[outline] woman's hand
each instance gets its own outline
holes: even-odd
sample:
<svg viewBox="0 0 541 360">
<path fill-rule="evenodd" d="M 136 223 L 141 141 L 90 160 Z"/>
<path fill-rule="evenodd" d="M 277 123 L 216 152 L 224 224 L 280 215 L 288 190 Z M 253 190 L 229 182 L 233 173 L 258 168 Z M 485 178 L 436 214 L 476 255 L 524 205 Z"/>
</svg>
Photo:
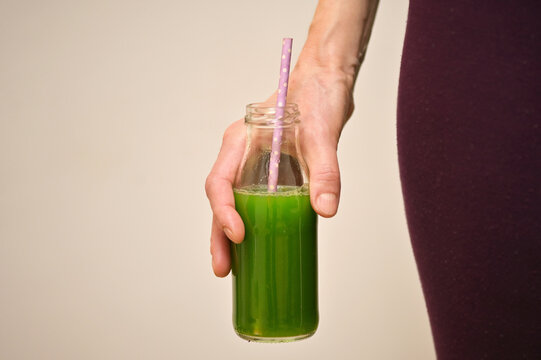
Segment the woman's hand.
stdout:
<svg viewBox="0 0 541 360">
<path fill-rule="evenodd" d="M 301 150 L 309 169 L 310 195 L 312 206 L 317 213 L 324 217 L 333 217 L 337 210 L 340 196 L 340 175 L 336 152 L 339 139 L 343 126 L 352 113 L 354 108 L 352 95 L 354 83 L 365 53 L 379 0 L 319 0 L 306 42 L 290 77 L 287 102 L 298 103 L 301 116 L 300 133 Z M 236 121 L 226 131 L 218 158 L 206 181 L 206 190 L 213 212 L 213 220 L 211 238 L 211 249 L 213 268 L 216 275 L 222 277 L 229 273 L 230 265 L 229 239 L 238 244 L 244 239 L 244 226 L 240 217 L 234 208 L 234 199 L 232 187 L 235 175 L 243 155 L 245 143 L 245 131 L 242 121 Z"/>
<path fill-rule="evenodd" d="M 336 151 L 342 128 L 353 111 L 353 101 L 352 97 L 353 77 L 337 71 L 326 69 L 316 63 L 299 62 L 290 76 L 288 102 L 298 103 L 301 115 L 300 130 L 300 141 L 303 155 L 309 169 L 310 195 L 312 206 L 317 213 L 324 217 L 331 217 L 336 214 L 340 196 L 340 175 Z M 235 210 L 233 191 L 234 178 L 243 156 L 246 132 L 243 121 L 239 120 L 230 125 L 225 132 L 218 157 L 206 181 L 205 189 L 213 212 L 211 243 L 212 266 L 215 274 L 220 277 L 226 277 L 230 270 L 230 261 L 229 240 L 239 244 L 244 239 L 244 225 L 239 215 Z"/>
</svg>

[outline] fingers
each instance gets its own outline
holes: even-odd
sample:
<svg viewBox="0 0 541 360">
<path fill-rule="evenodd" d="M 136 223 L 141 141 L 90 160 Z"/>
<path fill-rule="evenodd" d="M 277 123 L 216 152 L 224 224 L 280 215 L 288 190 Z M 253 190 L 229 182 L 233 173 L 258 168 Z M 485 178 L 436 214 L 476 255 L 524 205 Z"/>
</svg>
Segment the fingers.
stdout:
<svg viewBox="0 0 541 360">
<path fill-rule="evenodd" d="M 205 187 L 210 204 L 217 223 L 226 234 L 228 238 L 235 242 L 240 243 L 244 237 L 244 226 L 240 217 L 234 208 L 233 183 L 237 169 L 242 159 L 245 144 L 244 127 L 242 121 L 238 121 L 228 128 L 225 133 L 222 145 L 217 159 L 207 179 Z"/>
<path fill-rule="evenodd" d="M 313 208 L 318 214 L 324 217 L 331 217 L 335 215 L 337 211 L 339 202 L 341 185 L 340 182 L 340 175 L 336 153 L 336 150 L 331 147 L 318 147 L 311 152 L 310 158 L 307 162 L 310 170 L 310 195 Z"/>
<path fill-rule="evenodd" d="M 244 129 L 242 121 L 238 121 L 229 127 L 224 136 L 223 142 L 217 159 L 206 181 L 205 188 L 213 213 L 213 220 L 211 234 L 211 249 L 213 269 L 217 276 L 224 277 L 229 273 L 230 265 L 229 240 L 239 243 L 244 239 L 244 225 L 234 206 L 233 184 L 236 172 L 242 159 L 245 144 Z"/>
<path fill-rule="evenodd" d="M 302 153 L 309 169 L 310 195 L 312 206 L 317 213 L 324 217 L 332 217 L 337 213 L 340 195 L 340 174 L 336 151 L 342 128 L 353 111 L 353 104 L 350 87 L 344 77 L 327 73 L 304 73 L 301 68 L 299 74 L 292 74 L 290 90 L 294 101 L 298 101 L 302 118 L 300 132 Z M 300 97 L 294 90 L 300 89 Z"/>
<path fill-rule="evenodd" d="M 324 217 L 331 217 L 335 215 L 337 211 L 339 203 L 341 186 L 340 179 L 340 174 L 336 150 L 337 142 L 336 137 L 330 136 L 321 136 L 314 132 L 308 132 L 305 137 L 305 144 L 303 154 L 309 169 L 310 195 L 312 206 L 317 213 Z"/>
<path fill-rule="evenodd" d="M 244 225 L 239 215 L 236 211 L 234 205 L 234 199 L 232 187 L 232 183 L 229 179 L 223 178 L 218 175 L 212 175 L 207 178 L 207 193 L 214 216 L 213 222 L 219 227 L 221 231 L 225 233 L 228 238 L 234 242 L 238 243 L 242 242 L 244 235 Z"/>
<path fill-rule="evenodd" d="M 216 276 L 220 277 L 224 277 L 228 275 L 230 270 L 230 256 L 229 241 L 216 218 L 215 216 L 213 219 L 211 234 L 211 247 L 210 249 L 212 257 L 212 267 L 214 272 Z"/>
</svg>

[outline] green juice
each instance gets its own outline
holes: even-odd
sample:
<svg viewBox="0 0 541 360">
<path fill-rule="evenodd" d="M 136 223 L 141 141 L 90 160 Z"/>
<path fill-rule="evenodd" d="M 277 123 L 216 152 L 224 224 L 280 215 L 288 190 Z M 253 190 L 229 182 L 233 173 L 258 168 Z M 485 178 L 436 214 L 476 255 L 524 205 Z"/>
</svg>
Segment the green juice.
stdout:
<svg viewBox="0 0 541 360">
<path fill-rule="evenodd" d="M 254 186 L 234 190 L 235 206 L 245 225 L 245 238 L 241 244 L 231 244 L 233 289 L 233 321 L 236 332 L 245 339 L 259 341 L 292 341 L 311 336 L 318 326 L 317 267 L 317 215 L 311 207 L 308 186 L 296 187 L 279 187 L 277 193 L 268 193 L 265 186 Z"/>
</svg>

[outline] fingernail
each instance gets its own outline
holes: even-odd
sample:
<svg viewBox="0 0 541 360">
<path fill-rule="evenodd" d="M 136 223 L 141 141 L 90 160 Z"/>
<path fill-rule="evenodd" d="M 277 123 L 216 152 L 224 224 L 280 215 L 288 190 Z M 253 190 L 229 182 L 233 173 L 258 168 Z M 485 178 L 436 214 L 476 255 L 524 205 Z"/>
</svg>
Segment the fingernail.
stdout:
<svg viewBox="0 0 541 360">
<path fill-rule="evenodd" d="M 319 195 L 316 202 L 318 210 L 322 213 L 326 215 L 332 215 L 336 212 L 337 204 L 337 197 L 335 194 L 329 193 L 324 193 Z"/>
<path fill-rule="evenodd" d="M 231 240 L 233 236 L 233 234 L 231 230 L 229 228 L 225 227 L 224 226 L 223 230 L 227 237 Z"/>
</svg>

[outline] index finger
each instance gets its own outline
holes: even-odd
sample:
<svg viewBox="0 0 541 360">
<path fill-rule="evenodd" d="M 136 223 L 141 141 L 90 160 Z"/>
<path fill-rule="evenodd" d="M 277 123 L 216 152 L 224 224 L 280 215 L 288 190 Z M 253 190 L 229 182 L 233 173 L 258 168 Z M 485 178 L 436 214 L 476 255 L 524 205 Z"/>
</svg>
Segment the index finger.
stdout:
<svg viewBox="0 0 541 360">
<path fill-rule="evenodd" d="M 233 183 L 244 152 L 245 140 L 243 125 L 242 121 L 237 121 L 226 130 L 218 157 L 207 179 L 205 189 L 213 212 L 216 220 L 229 239 L 235 242 L 240 243 L 244 237 L 244 225 L 234 206 Z"/>
</svg>

